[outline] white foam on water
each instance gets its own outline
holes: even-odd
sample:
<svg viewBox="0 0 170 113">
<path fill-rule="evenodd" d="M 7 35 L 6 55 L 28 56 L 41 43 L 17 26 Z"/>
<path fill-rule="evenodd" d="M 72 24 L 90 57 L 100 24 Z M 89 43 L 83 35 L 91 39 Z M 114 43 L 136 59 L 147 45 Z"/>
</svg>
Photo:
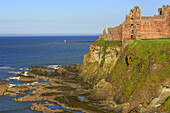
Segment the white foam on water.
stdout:
<svg viewBox="0 0 170 113">
<path fill-rule="evenodd" d="M 19 80 L 21 78 L 19 77 L 10 77 L 6 79 L 8 81 L 16 79 Z"/>
<path fill-rule="evenodd" d="M 26 68 L 24 69 L 28 71 L 29 69 L 30 68 Z"/>
<path fill-rule="evenodd" d="M 37 81 L 30 84 L 33 85 L 40 82 Z"/>
<path fill-rule="evenodd" d="M 33 85 L 40 82 L 37 81 L 35 82 L 25 84 L 28 85 Z"/>
<path fill-rule="evenodd" d="M 22 72 L 14 71 L 8 71 L 8 73 L 19 74 Z"/>
<path fill-rule="evenodd" d="M 9 84 L 8 88 L 9 87 L 17 86 L 14 84 Z"/>
<path fill-rule="evenodd" d="M 2 66 L 1 68 L 0 66 L 0 69 L 16 69 L 11 67 L 6 66 Z"/>
<path fill-rule="evenodd" d="M 48 65 L 47 68 L 55 69 L 59 69 L 59 65 Z"/>
<path fill-rule="evenodd" d="M 25 83 L 27 84 L 22 84 L 25 85 L 31 85 L 31 83 Z"/>
<path fill-rule="evenodd" d="M 19 93 L 19 91 L 14 92 L 17 93 Z"/>
<path fill-rule="evenodd" d="M 21 69 L 21 71 L 25 69 L 23 68 L 19 68 L 20 71 Z"/>
<path fill-rule="evenodd" d="M 28 71 L 25 71 L 23 75 L 26 76 L 28 76 Z"/>
<path fill-rule="evenodd" d="M 28 72 L 29 68 L 20 68 L 18 69 L 22 71 L 27 70 Z"/>
</svg>

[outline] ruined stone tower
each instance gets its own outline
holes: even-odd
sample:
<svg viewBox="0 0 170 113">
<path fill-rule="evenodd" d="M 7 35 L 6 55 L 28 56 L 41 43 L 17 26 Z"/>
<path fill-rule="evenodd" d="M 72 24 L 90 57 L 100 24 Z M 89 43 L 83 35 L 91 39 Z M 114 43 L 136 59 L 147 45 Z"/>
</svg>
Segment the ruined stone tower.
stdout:
<svg viewBox="0 0 170 113">
<path fill-rule="evenodd" d="M 153 17 L 145 17 L 141 16 L 141 11 L 139 7 L 137 6 L 130 10 L 129 15 L 126 15 L 126 18 L 124 22 L 118 26 L 117 26 L 113 28 L 108 28 L 108 35 L 105 34 L 105 32 L 102 36 L 101 34 L 99 40 L 118 41 L 122 41 L 123 45 L 124 44 L 130 39 L 138 39 L 136 40 L 144 39 L 163 38 L 170 38 L 170 7 L 168 4 L 167 6 L 163 5 L 163 7 L 158 9 L 158 15 L 154 15 Z"/>
</svg>

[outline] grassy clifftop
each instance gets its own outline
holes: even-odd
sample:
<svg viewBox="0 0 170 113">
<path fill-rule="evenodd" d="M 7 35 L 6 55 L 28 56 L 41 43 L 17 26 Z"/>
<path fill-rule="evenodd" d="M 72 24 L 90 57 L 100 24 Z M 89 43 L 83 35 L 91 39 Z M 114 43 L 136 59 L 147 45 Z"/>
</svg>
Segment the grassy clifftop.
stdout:
<svg viewBox="0 0 170 113">
<path fill-rule="evenodd" d="M 106 47 L 111 46 L 121 46 L 121 41 L 110 41 L 102 40 L 98 40 L 93 43 L 95 47 L 96 46 L 108 46 Z"/>
<path fill-rule="evenodd" d="M 150 40 L 134 40 L 127 45 L 121 53 L 118 59 L 116 64 L 112 70 L 112 71 L 108 77 L 107 80 L 115 86 L 114 99 L 119 103 L 123 103 L 128 101 L 131 103 L 131 107 L 133 108 L 137 107 L 140 103 L 145 103 L 143 104 L 149 105 L 153 98 L 155 98 L 159 96 L 161 92 L 162 87 L 170 85 L 170 45 L 170 39 L 152 39 Z M 168 109 L 164 107 L 163 107 L 161 108 Z"/>
</svg>

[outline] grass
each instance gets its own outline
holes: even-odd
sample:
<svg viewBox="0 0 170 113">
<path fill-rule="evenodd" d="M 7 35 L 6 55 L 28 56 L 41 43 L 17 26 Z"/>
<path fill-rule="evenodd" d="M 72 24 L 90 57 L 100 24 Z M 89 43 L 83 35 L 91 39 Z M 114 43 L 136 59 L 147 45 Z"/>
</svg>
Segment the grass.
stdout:
<svg viewBox="0 0 170 113">
<path fill-rule="evenodd" d="M 170 73 L 170 69 L 167 68 L 170 67 L 169 61 L 170 53 L 170 39 L 151 39 L 147 40 L 145 39 L 143 40 L 134 40 L 127 45 L 125 49 L 124 54 L 121 55 L 120 58 L 110 74 L 112 84 L 114 84 L 118 87 L 123 84 L 124 84 L 124 95 L 125 93 L 127 97 L 130 97 L 135 89 L 140 88 L 141 88 L 147 85 L 149 87 L 156 87 L 156 86 L 161 84 L 162 81 L 168 77 L 169 77 Z M 128 58 L 127 62 L 125 61 L 126 57 Z M 126 65 L 128 61 L 129 65 Z"/>
<path fill-rule="evenodd" d="M 157 39 L 142 39 L 140 40 L 151 41 L 155 41 L 153 42 L 158 41 L 161 42 L 159 41 L 164 41 L 165 42 L 170 40 L 167 38 L 159 38 Z"/>
<path fill-rule="evenodd" d="M 106 47 L 111 46 L 121 46 L 121 41 L 110 41 L 102 40 L 98 40 L 94 42 L 94 45 L 97 46 L 108 46 Z"/>
<path fill-rule="evenodd" d="M 128 87 L 125 88 L 126 95 L 129 97 L 131 96 L 135 83 L 135 81 L 131 80 L 127 82 Z"/>
</svg>

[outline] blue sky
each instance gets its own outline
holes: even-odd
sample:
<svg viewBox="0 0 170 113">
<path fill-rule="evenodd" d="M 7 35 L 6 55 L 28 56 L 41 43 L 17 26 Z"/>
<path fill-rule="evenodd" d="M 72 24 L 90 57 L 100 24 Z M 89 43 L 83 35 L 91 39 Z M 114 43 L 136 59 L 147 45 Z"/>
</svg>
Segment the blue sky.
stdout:
<svg viewBox="0 0 170 113">
<path fill-rule="evenodd" d="M 152 16 L 158 13 L 158 8 L 162 7 L 162 5 L 170 5 L 170 0 L 0 0 L 0 35 L 14 35 L 12 34 L 19 35 L 97 35 L 102 32 L 103 29 L 109 27 L 113 27 L 118 25 L 122 23 L 125 19 L 126 14 L 129 14 L 130 9 L 134 8 L 136 5 L 140 7 L 142 16 Z"/>
</svg>

